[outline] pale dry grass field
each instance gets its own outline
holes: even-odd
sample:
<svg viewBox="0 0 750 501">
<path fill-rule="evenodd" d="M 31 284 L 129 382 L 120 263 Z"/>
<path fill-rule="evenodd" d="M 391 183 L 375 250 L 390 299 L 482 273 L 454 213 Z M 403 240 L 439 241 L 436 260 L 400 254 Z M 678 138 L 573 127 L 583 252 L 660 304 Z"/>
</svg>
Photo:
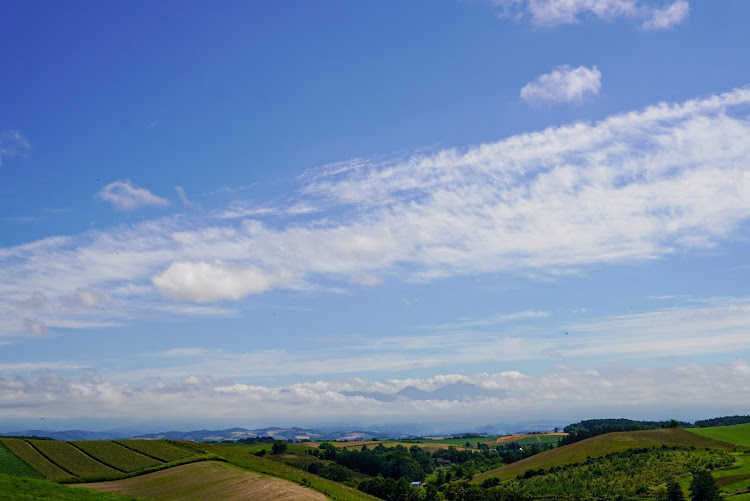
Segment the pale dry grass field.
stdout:
<svg viewBox="0 0 750 501">
<path fill-rule="evenodd" d="M 202 461 L 122 480 L 83 484 L 77 485 L 105 492 L 109 492 L 162 501 L 298 501 L 327 501 L 325 496 L 313 490 L 285 480 L 248 471 L 227 463 L 212 461 Z"/>
</svg>

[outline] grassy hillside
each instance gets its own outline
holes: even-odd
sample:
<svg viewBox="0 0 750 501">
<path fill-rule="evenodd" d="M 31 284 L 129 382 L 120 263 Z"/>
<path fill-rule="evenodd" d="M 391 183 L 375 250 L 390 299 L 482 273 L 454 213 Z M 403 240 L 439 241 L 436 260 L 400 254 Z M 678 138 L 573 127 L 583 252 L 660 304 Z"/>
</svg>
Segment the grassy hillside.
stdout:
<svg viewBox="0 0 750 501">
<path fill-rule="evenodd" d="M 0 498 L 4 501 L 36 501 L 40 500 L 61 501 L 137 501 L 137 498 L 99 492 L 88 489 L 76 489 L 49 481 L 15 476 L 0 473 Z"/>
<path fill-rule="evenodd" d="M 214 459 L 233 464 L 249 474 L 248 470 L 275 477 L 292 492 L 298 485 L 308 487 L 334 500 L 341 501 L 371 501 L 375 498 L 348 487 L 285 464 L 284 460 L 295 461 L 309 458 L 303 455 L 305 447 L 291 446 L 289 449 L 300 453 L 296 457 L 276 456 L 271 459 L 258 457 L 252 454 L 263 448 L 270 448 L 265 444 L 248 445 L 232 444 L 218 444 L 149 440 L 90 441 L 68 442 L 13 438 L 1 438 L 0 443 L 0 472 L 16 476 L 41 477 L 63 483 L 75 483 L 123 480 L 177 467 L 181 465 Z M 181 480 L 180 471 L 204 471 L 200 465 L 193 469 L 177 470 L 148 478 L 159 478 L 158 483 L 187 484 L 188 480 Z M 225 475 L 227 484 L 233 484 L 239 477 L 233 473 Z M 122 490 L 137 495 L 138 490 Z M 134 478 L 131 485 L 142 484 Z M 0 499 L 6 499 L 0 490 Z M 273 487 L 277 492 L 285 489 Z M 197 493 L 201 490 L 193 486 Z M 247 483 L 246 477 L 241 483 Z"/>
<path fill-rule="evenodd" d="M 700 428 L 692 428 L 689 431 L 700 436 L 716 440 L 719 440 L 741 446 L 750 448 L 750 423 L 736 425 Z"/>
<path fill-rule="evenodd" d="M 548 469 L 584 461 L 589 457 L 595 458 L 610 454 L 643 447 L 680 446 L 702 448 L 708 447 L 723 450 L 734 450 L 734 444 L 716 440 L 681 429 L 660 429 L 629 432 L 619 432 L 602 435 L 581 441 L 573 444 L 547 451 L 511 464 L 477 475 L 475 481 L 480 482 L 489 477 L 497 477 L 504 481 L 513 478 L 529 469 Z"/>
</svg>

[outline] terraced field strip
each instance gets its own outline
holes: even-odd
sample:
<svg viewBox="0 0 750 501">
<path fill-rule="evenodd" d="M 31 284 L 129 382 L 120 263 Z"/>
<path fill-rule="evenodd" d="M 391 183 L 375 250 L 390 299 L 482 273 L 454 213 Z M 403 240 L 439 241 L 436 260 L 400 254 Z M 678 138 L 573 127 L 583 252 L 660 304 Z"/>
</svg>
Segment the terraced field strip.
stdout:
<svg viewBox="0 0 750 501">
<path fill-rule="evenodd" d="M 29 440 L 28 442 L 41 453 L 57 465 L 79 477 L 90 477 L 121 476 L 122 472 L 105 465 L 89 456 L 71 444 L 67 442 L 40 440 Z"/>
<path fill-rule="evenodd" d="M 80 449 L 93 458 L 106 465 L 128 473 L 163 464 L 163 462 L 127 448 L 117 442 L 111 441 L 76 441 L 71 443 L 76 447 Z"/>
<path fill-rule="evenodd" d="M 191 451 L 175 446 L 160 440 L 132 439 L 134 440 L 116 440 L 115 442 L 127 448 L 139 453 L 158 460 L 162 462 L 169 462 L 182 460 L 198 455 Z"/>
<path fill-rule="evenodd" d="M 42 479 L 44 477 L 38 472 L 11 452 L 8 448 L 1 444 L 0 445 L 0 473 L 21 477 Z"/>
<path fill-rule="evenodd" d="M 251 472 L 227 463 L 212 461 L 205 461 L 180 466 L 123 480 L 85 484 L 79 486 L 106 492 L 116 493 L 162 501 L 323 501 L 329 499 L 320 493 L 292 482 Z"/>
<path fill-rule="evenodd" d="M 38 472 L 45 478 L 49 480 L 59 481 L 72 479 L 76 476 L 53 463 L 26 441 L 22 439 L 4 438 L 0 441 L 5 446 L 15 455 Z"/>
</svg>

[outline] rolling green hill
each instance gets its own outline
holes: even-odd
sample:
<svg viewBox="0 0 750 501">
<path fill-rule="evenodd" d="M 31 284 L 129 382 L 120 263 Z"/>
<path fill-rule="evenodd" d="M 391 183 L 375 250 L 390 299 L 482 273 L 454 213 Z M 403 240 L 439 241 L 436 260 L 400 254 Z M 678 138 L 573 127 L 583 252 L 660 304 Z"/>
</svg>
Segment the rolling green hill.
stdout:
<svg viewBox="0 0 750 501">
<path fill-rule="evenodd" d="M 663 446 L 677 446 L 703 448 L 713 448 L 721 450 L 735 450 L 734 444 L 717 440 L 692 433 L 686 430 L 675 428 L 671 429 L 648 430 L 628 432 L 617 432 L 598 436 L 569 445 L 557 448 L 487 472 L 477 475 L 474 481 L 479 482 L 490 477 L 497 477 L 504 481 L 513 478 L 529 469 L 548 469 L 584 461 L 589 457 L 594 458 L 633 449 L 646 447 L 655 448 Z"/>
</svg>

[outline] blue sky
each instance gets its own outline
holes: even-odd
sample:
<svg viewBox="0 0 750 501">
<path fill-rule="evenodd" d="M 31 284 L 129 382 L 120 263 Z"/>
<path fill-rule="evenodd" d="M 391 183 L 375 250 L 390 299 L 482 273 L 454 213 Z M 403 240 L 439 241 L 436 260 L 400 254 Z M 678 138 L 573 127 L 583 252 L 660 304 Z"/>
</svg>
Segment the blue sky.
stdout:
<svg viewBox="0 0 750 501">
<path fill-rule="evenodd" d="M 475 425 L 549 419 L 566 422 L 595 417 L 698 419 L 746 412 L 750 399 L 750 71 L 747 2 L 604 0 L 407 1 L 403 2 L 23 2 L 0 7 L 0 257 L 0 403 L 7 428 L 49 427 L 134 425 L 235 426 L 411 423 Z M 419 399 L 396 394 L 409 385 L 434 394 Z"/>
</svg>

